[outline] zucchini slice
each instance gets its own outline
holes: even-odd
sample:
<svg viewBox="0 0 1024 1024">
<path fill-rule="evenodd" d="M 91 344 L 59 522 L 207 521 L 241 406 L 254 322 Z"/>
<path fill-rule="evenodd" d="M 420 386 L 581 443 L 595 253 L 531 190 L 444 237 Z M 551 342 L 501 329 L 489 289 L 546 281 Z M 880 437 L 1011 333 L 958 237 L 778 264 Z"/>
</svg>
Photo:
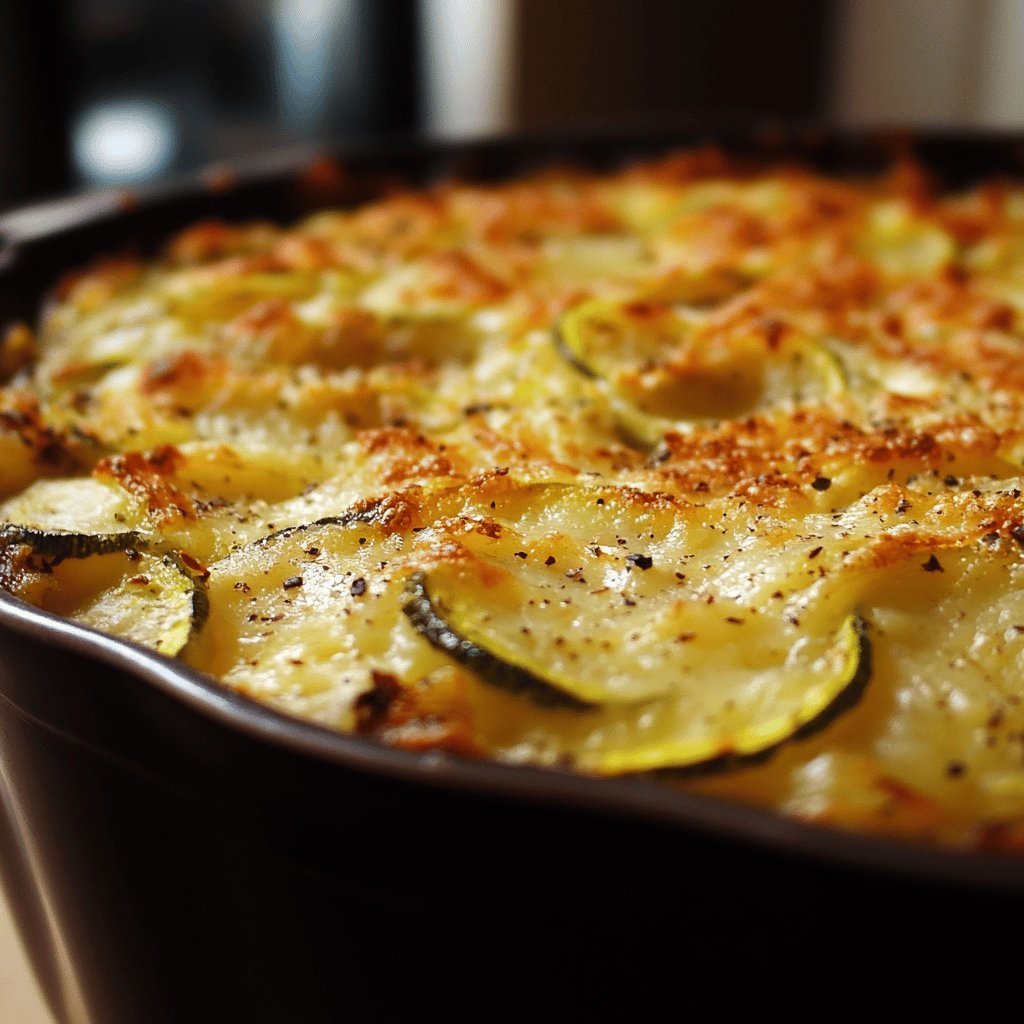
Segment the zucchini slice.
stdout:
<svg viewBox="0 0 1024 1024">
<path fill-rule="evenodd" d="M 205 583 L 206 570 L 187 555 L 177 552 L 167 554 L 145 550 L 145 539 L 136 530 L 101 535 L 45 530 L 18 524 L 0 524 L 0 585 L 23 600 L 96 629 L 144 645 L 174 658 L 204 624 L 209 609 Z"/>
<path fill-rule="evenodd" d="M 145 522 L 145 514 L 138 501 L 117 483 L 92 477 L 39 479 L 16 497 L 0 504 L 0 524 L 11 540 L 18 530 L 26 530 L 24 542 L 41 553 L 70 557 L 82 557 L 65 551 L 39 549 L 41 544 L 58 546 L 64 543 L 58 539 L 61 534 L 73 534 L 83 537 L 124 537 L 126 543 L 116 544 L 109 550 L 122 549 L 136 545 L 128 533 Z M 97 553 L 93 550 L 84 550 L 83 554 Z"/>
<path fill-rule="evenodd" d="M 810 586 L 819 575 L 808 571 L 802 541 L 777 545 L 774 570 L 731 546 L 728 535 L 690 530 L 691 508 L 657 506 L 649 495 L 612 488 L 568 487 L 544 496 L 554 511 L 552 519 L 532 518 L 527 508 L 511 519 L 498 507 L 498 530 L 451 529 L 449 543 L 407 580 L 403 612 L 424 639 L 487 683 L 524 700 L 480 697 L 485 747 L 515 747 L 512 736 L 526 737 L 535 757 L 548 749 L 573 758 L 578 767 L 603 774 L 733 767 L 766 756 L 782 744 L 820 730 L 857 702 L 870 676 L 871 654 L 865 624 L 853 611 L 859 588 L 840 572 L 826 590 Z M 748 605 L 689 583 L 683 569 L 697 556 L 699 565 L 720 556 L 737 563 L 736 578 L 748 585 Z M 786 602 L 758 593 L 757 572 L 767 572 L 764 582 L 795 588 Z M 632 519 L 643 531 L 628 532 L 624 524 Z M 552 529 L 552 523 L 573 523 L 568 531 Z"/>
<path fill-rule="evenodd" d="M 208 612 L 205 590 L 201 574 L 189 571 L 180 557 L 174 555 L 140 554 L 134 557 L 120 553 L 104 557 L 114 562 L 110 569 L 121 574 L 113 584 L 87 597 L 68 613 L 70 618 L 97 629 L 151 648 L 170 657 L 177 656 L 201 626 Z"/>
<path fill-rule="evenodd" d="M 670 690 L 670 681 L 653 666 L 657 656 L 650 650 L 640 656 L 640 672 L 635 657 L 640 625 L 624 606 L 623 594 L 613 592 L 566 599 L 563 572 L 555 571 L 548 582 L 530 573 L 503 573 L 497 564 L 467 559 L 441 564 L 410 579 L 404 611 L 416 628 L 434 645 L 475 671 L 481 678 L 507 690 L 524 695 L 540 705 L 585 709 L 605 704 L 632 703 L 664 697 Z M 481 587 L 481 579 L 495 572 L 500 583 L 492 588 Z M 581 636 L 581 601 L 587 609 L 585 629 L 594 633 Z M 615 624 L 624 619 L 629 633 L 616 637 Z M 588 656 L 587 648 L 596 646 L 601 657 Z M 658 647 L 659 637 L 650 636 L 651 647 Z M 630 644 L 628 654 L 622 641 Z"/>
<path fill-rule="evenodd" d="M 23 545 L 32 549 L 33 553 L 52 559 L 80 559 L 95 555 L 104 555 L 139 548 L 142 544 L 142 535 L 134 530 L 103 534 L 84 534 L 61 530 L 46 530 L 13 523 L 2 523 L 0 527 L 0 545 Z"/>
<path fill-rule="evenodd" d="M 727 528 L 703 528 L 707 510 L 664 495 L 631 488 L 514 480 L 504 475 L 437 490 L 413 489 L 395 500 L 278 532 L 240 547 L 210 567 L 210 622 L 185 652 L 186 660 L 244 692 L 322 722 L 354 729 L 363 696 L 378 692 L 381 674 L 405 713 L 424 679 L 455 678 L 477 745 L 504 758 L 543 764 L 574 763 L 580 770 L 602 774 L 727 768 L 765 757 L 779 745 L 819 730 L 856 703 L 868 680 L 871 658 L 867 632 L 853 610 L 861 605 L 861 585 L 840 567 L 840 552 L 808 554 L 807 540 L 774 524 L 771 562 Z M 729 579 L 714 587 L 702 575 L 712 560 L 729 566 Z"/>
<path fill-rule="evenodd" d="M 776 708 L 766 716 L 754 718 L 727 730 L 709 729 L 706 735 L 654 741 L 608 753 L 601 758 L 600 768 L 605 774 L 666 770 L 672 773 L 705 773 L 743 767 L 763 761 L 788 742 L 804 739 L 822 730 L 858 703 L 871 678 L 872 657 L 866 622 L 854 613 L 843 622 L 826 652 L 814 663 L 793 670 L 781 679 Z"/>
<path fill-rule="evenodd" d="M 871 675 L 871 649 L 864 620 L 850 613 L 833 632 L 793 638 L 780 646 L 764 625 L 749 618 L 750 646 L 735 644 L 740 619 L 702 603 L 676 600 L 662 586 L 636 590 L 600 588 L 576 595 L 568 606 L 559 596 L 560 584 L 497 577 L 497 565 L 482 565 L 464 556 L 409 579 L 403 611 L 425 638 L 485 681 L 544 707 L 590 710 L 585 727 L 563 722 L 556 727 L 582 767 L 608 775 L 664 769 L 704 771 L 731 768 L 767 757 L 782 744 L 812 735 L 857 703 Z M 481 593 L 479 580 L 491 574 L 498 581 L 492 592 Z M 700 646 L 688 645 L 698 635 Z"/>
<path fill-rule="evenodd" d="M 438 606 L 429 592 L 424 573 L 414 573 L 408 582 L 403 610 L 415 628 L 432 644 L 466 666 L 483 679 L 510 692 L 527 696 L 539 705 L 585 710 L 594 706 L 593 701 L 573 694 L 574 681 L 563 678 L 561 674 L 548 672 L 548 679 L 543 676 L 545 669 L 532 657 L 505 649 L 494 637 L 484 639 L 481 643 L 490 643 L 492 650 L 483 645 L 476 639 L 482 635 L 473 617 L 474 605 L 468 601 L 449 600 Z M 488 616 L 485 610 L 481 617 L 486 620 Z"/>
<path fill-rule="evenodd" d="M 760 336 L 706 337 L 700 333 L 704 310 L 655 302 L 612 303 L 589 302 L 574 308 L 561 317 L 553 337 L 556 347 L 566 361 L 605 392 L 625 431 L 647 444 L 659 441 L 666 432 L 689 423 L 743 416 L 776 406 L 827 399 L 846 390 L 846 376 L 841 361 L 826 345 L 786 330 L 778 340 Z"/>
<path fill-rule="evenodd" d="M 111 538 L 65 535 L 46 538 L 20 570 L 4 580 L 5 588 L 32 604 L 101 631 L 146 646 L 168 656 L 178 655 L 203 623 L 208 612 L 203 571 L 189 567 L 188 561 L 179 555 L 110 548 Z"/>
</svg>

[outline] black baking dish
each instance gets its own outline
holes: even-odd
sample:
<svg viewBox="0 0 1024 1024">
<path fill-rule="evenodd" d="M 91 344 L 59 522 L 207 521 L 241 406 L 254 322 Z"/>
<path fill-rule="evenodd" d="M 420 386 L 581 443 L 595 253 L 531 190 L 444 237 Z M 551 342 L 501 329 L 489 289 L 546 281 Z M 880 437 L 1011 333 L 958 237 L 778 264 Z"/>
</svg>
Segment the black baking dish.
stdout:
<svg viewBox="0 0 1024 1024">
<path fill-rule="evenodd" d="M 950 953 L 998 956 L 995 926 L 1024 912 L 1024 861 L 920 847 L 804 826 L 761 812 L 686 795 L 645 780 L 603 780 L 386 749 L 285 717 L 169 660 L 52 617 L 0 593 L 0 873 L 46 998 L 61 1024 L 379 1020 L 628 1019 L 672 1001 L 722 968 L 747 979 L 768 965 L 787 991 L 801 974 L 825 965 L 890 962 L 910 949 L 946 961 Z M 985 175 L 1024 172 L 1024 146 L 1015 137 L 842 135 L 812 129 L 702 132 L 693 128 L 602 136 L 348 150 L 338 162 L 299 155 L 211 175 L 137 196 L 109 195 L 54 203 L 0 218 L 0 322 L 31 317 L 61 274 L 100 253 L 153 249 L 171 230 L 203 217 L 292 219 L 317 205 L 358 203 L 401 181 L 420 183 L 446 175 L 482 179 L 507 176 L 555 160 L 607 166 L 711 137 L 734 149 L 802 157 L 827 170 L 870 170 L 908 146 L 951 185 Z"/>
</svg>

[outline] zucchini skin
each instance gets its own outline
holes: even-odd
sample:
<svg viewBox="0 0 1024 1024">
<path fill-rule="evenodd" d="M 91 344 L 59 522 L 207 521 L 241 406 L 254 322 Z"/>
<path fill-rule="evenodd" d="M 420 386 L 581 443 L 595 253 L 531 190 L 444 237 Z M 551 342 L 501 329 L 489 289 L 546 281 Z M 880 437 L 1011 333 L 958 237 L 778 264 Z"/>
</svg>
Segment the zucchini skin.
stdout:
<svg viewBox="0 0 1024 1024">
<path fill-rule="evenodd" d="M 377 522 L 377 502 L 373 502 L 367 508 L 359 504 L 340 515 L 331 515 L 308 522 L 282 528 L 257 538 L 251 542 L 253 546 L 264 547 L 298 534 L 322 527 L 339 526 L 346 527 L 358 524 L 373 525 Z"/>
<path fill-rule="evenodd" d="M 871 681 L 873 669 L 873 655 L 867 622 L 859 615 L 854 615 L 853 620 L 857 646 L 857 669 L 837 696 L 812 719 L 802 724 L 786 737 L 760 750 L 747 753 L 732 752 L 690 765 L 657 768 L 644 773 L 668 779 L 684 780 L 755 767 L 769 761 L 784 747 L 790 743 L 803 740 L 823 731 L 838 719 L 858 705 Z"/>
<path fill-rule="evenodd" d="M 110 534 L 88 534 L 43 530 L 17 524 L 5 523 L 0 526 L 0 544 L 22 545 L 32 548 L 35 553 L 48 557 L 62 559 L 79 559 L 97 555 L 111 554 L 145 547 L 144 537 L 134 530 Z"/>
<path fill-rule="evenodd" d="M 428 574 L 416 572 L 406 582 L 403 610 L 417 631 L 435 647 L 470 669 L 486 682 L 547 708 L 566 708 L 578 711 L 592 710 L 598 706 L 568 693 L 537 674 L 503 659 L 464 637 L 453 628 L 434 604 L 430 594 Z M 847 622 L 853 633 L 853 670 L 838 692 L 814 717 L 795 726 L 788 733 L 759 749 L 726 752 L 690 764 L 643 767 L 612 773 L 623 775 L 648 775 L 682 779 L 729 772 L 762 764 L 791 742 L 801 741 L 826 729 L 839 718 L 859 704 L 872 676 L 872 650 L 867 624 L 861 616 L 854 614 Z"/>
<path fill-rule="evenodd" d="M 576 310 L 570 309 L 564 313 L 558 318 L 551 335 L 554 346 L 556 350 L 566 363 L 583 376 L 591 380 L 602 380 L 601 375 L 575 353 L 564 337 L 565 322 L 568 317 L 574 314 Z"/>
<path fill-rule="evenodd" d="M 295 535 L 320 527 L 341 525 L 342 526 L 349 525 L 356 518 L 345 516 L 326 516 L 308 523 L 299 524 L 282 528 L 257 538 L 250 543 L 255 547 L 264 547 L 271 545 Z"/>
<path fill-rule="evenodd" d="M 189 642 L 203 629 L 209 616 L 210 610 L 210 603 L 207 582 L 210 572 L 194 566 L 187 561 L 180 552 L 173 552 L 165 557 L 165 562 L 169 562 L 186 578 L 191 582 L 192 592 L 192 618 Z"/>
<path fill-rule="evenodd" d="M 476 673 L 481 679 L 499 688 L 526 698 L 543 707 L 581 711 L 592 710 L 596 705 L 567 693 L 531 672 L 506 662 L 456 633 L 438 611 L 431 600 L 426 574 L 418 572 L 410 577 L 405 588 L 405 598 L 402 609 L 418 632 L 434 646 Z"/>
<path fill-rule="evenodd" d="M 790 740 L 802 740 L 822 731 L 843 715 L 858 705 L 871 681 L 873 670 L 873 652 L 867 623 L 860 614 L 854 616 L 852 624 L 856 635 L 857 651 L 857 668 L 843 689 L 819 714 L 809 721 L 802 724 L 791 736 Z M 770 748 L 773 752 L 779 747 Z"/>
</svg>

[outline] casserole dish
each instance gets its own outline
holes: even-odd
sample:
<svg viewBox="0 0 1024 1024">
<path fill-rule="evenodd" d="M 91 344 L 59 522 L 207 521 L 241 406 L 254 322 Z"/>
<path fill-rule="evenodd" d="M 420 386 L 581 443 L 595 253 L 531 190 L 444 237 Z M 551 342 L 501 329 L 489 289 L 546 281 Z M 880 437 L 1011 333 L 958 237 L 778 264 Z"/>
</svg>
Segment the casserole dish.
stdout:
<svg viewBox="0 0 1024 1024">
<path fill-rule="evenodd" d="M 911 943 L 935 951 L 955 928 L 992 936 L 991 923 L 1024 893 L 1024 871 L 1017 860 L 919 848 L 806 827 L 765 814 L 671 791 L 641 780 L 602 780 L 383 749 L 257 707 L 182 666 L 39 612 L 0 596 L 0 695 L 6 883 L 53 1011 L 61 1021 L 425 1019 L 606 1014 L 618 1001 L 629 1014 L 667 998 L 680 964 L 699 965 L 801 956 L 801 964 L 850 956 L 867 928 L 876 956 Z M 368 199 L 398 174 L 417 182 L 448 173 L 487 179 L 568 157 L 598 167 L 701 138 L 678 128 L 670 133 L 558 142 L 540 140 L 347 154 L 343 166 L 296 160 L 297 169 L 264 167 L 142 197 L 58 204 L 6 218 L 0 286 L 0 318 L 28 318 L 60 271 L 100 252 L 152 245 L 172 229 L 202 216 L 292 218 L 310 207 Z M 764 150 L 809 158 L 824 169 L 867 170 L 888 158 L 885 140 L 815 133 L 720 133 L 715 137 L 733 151 Z M 953 184 L 1019 167 L 1014 140 L 935 137 L 918 141 L 919 155 Z M 875 922 L 896 912 L 903 928 L 882 932 Z"/>
</svg>

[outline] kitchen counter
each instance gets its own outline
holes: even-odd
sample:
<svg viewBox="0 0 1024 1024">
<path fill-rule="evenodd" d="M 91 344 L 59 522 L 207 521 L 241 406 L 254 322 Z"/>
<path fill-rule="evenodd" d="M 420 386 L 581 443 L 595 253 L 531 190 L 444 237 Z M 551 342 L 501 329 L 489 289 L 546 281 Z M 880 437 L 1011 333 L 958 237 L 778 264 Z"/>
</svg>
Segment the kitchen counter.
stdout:
<svg viewBox="0 0 1024 1024">
<path fill-rule="evenodd" d="M 53 1020 L 45 1006 L 29 967 L 2 894 L 0 894 L 0 1021 L 4 1024 L 53 1024 Z"/>
</svg>

